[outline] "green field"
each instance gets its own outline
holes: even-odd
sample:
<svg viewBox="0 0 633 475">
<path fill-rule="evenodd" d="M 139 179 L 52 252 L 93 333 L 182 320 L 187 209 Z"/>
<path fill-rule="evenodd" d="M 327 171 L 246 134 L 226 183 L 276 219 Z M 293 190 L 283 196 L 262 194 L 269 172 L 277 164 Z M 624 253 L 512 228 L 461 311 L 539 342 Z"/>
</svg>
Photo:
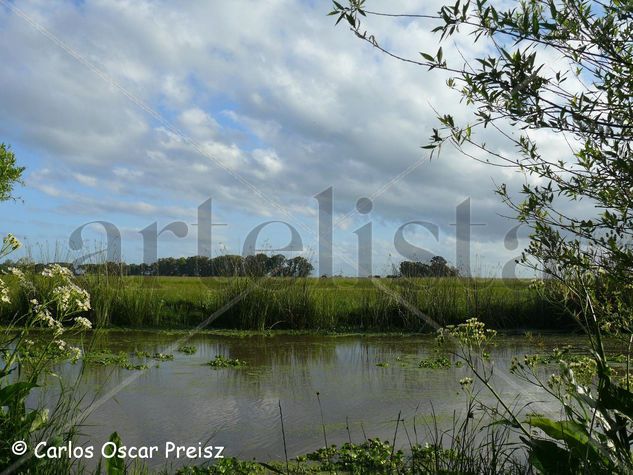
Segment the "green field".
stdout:
<svg viewBox="0 0 633 475">
<path fill-rule="evenodd" d="M 99 327 L 113 326 L 143 328 L 183 328 L 196 326 L 216 312 L 217 316 L 208 327 L 261 331 L 276 329 L 323 331 L 398 331 L 419 332 L 433 330 L 420 315 L 425 314 L 441 325 L 463 322 L 467 318 L 476 317 L 492 327 L 505 329 L 558 328 L 562 325 L 557 308 L 546 300 L 524 280 L 448 278 L 383 279 L 329 278 L 299 278 L 147 277 L 116 277 L 100 275 L 81 276 L 79 283 L 91 293 L 92 309 L 88 317 Z M 14 304 L 2 312 L 4 321 L 25 310 L 28 295 L 14 284 Z M 45 285 L 44 281 L 34 276 L 35 285 Z"/>
</svg>

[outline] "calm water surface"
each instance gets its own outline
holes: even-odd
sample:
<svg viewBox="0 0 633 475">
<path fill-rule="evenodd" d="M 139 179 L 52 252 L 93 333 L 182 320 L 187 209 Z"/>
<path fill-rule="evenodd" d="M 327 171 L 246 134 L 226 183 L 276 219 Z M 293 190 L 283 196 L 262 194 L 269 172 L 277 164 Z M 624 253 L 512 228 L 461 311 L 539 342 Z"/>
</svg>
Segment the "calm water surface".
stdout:
<svg viewBox="0 0 633 475">
<path fill-rule="evenodd" d="M 439 369 L 419 369 L 417 363 L 434 352 L 435 343 L 432 337 L 372 336 L 226 336 L 214 334 L 196 334 L 186 343 L 198 347 L 194 355 L 179 354 L 173 346 L 182 335 L 157 332 L 111 331 L 100 336 L 96 347 L 132 353 L 136 350 L 174 354 L 174 360 L 157 363 L 150 360 L 150 368 L 141 372 L 108 367 L 88 366 L 82 375 L 79 392 L 89 400 L 108 391 L 132 376 L 137 376 L 88 417 L 82 430 L 86 441 L 97 446 L 107 441 L 110 433 L 117 430 L 126 445 L 164 445 L 167 440 L 182 445 L 208 444 L 225 446 L 225 455 L 264 460 L 284 458 L 279 405 L 281 401 L 289 455 L 295 456 L 323 446 L 321 415 L 317 398 L 319 392 L 329 444 L 343 444 L 350 437 L 357 442 L 364 440 L 364 435 L 392 439 L 399 411 L 411 435 L 414 422 L 421 434 L 433 410 L 440 421 L 449 424 L 454 412 L 464 411 L 465 398 L 457 380 L 469 374 L 465 368 Z M 497 369 L 508 369 L 512 356 L 546 351 L 567 343 L 581 348 L 583 339 L 555 336 L 529 341 L 524 337 L 506 337 L 499 340 L 491 355 Z M 507 399 L 518 398 L 522 401 L 545 401 L 546 397 L 530 387 L 512 386 L 498 376 L 497 387 Z M 248 362 L 245 368 L 215 370 L 204 364 L 219 354 Z M 80 372 L 81 364 L 61 368 L 63 379 L 71 380 Z M 402 426 L 398 438 L 403 446 L 407 442 Z M 150 465 L 163 465 L 165 460 L 153 460 Z"/>
</svg>

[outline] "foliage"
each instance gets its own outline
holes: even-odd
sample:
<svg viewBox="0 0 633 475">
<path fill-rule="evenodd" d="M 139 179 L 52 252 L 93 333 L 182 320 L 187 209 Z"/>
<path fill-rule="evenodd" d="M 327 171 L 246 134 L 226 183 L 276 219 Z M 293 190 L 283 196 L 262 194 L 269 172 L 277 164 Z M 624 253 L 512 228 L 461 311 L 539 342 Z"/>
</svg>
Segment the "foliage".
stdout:
<svg viewBox="0 0 633 475">
<path fill-rule="evenodd" d="M 191 355 L 191 354 L 195 354 L 197 351 L 197 347 L 192 345 L 182 345 L 178 348 L 178 352 Z"/>
<path fill-rule="evenodd" d="M 450 336 L 456 345 L 457 356 L 463 359 L 478 382 L 491 392 L 502 407 L 502 411 L 490 411 L 496 424 L 505 424 L 514 429 L 528 450 L 530 463 L 539 473 L 630 473 L 633 467 L 630 443 L 633 432 L 633 396 L 628 387 L 613 383 L 608 367 L 597 353 L 592 358 L 582 355 L 570 355 L 568 349 L 554 350 L 551 355 L 526 355 L 521 362 L 517 357 L 513 360 L 510 370 L 518 378 L 548 395 L 560 405 L 563 418 L 558 420 L 536 414 L 531 414 L 516 410 L 505 403 L 492 386 L 493 364 L 487 360 L 486 348 L 492 343 L 495 333 L 487 331 L 480 322 L 470 321 L 461 328 L 440 329 L 439 338 L 443 340 Z M 559 372 L 550 376 L 545 382 L 542 378 L 542 371 L 538 371 L 539 365 L 556 362 L 560 367 Z M 476 399 L 478 393 L 474 393 L 473 378 L 464 378 L 460 382 L 471 398 Z"/>
<path fill-rule="evenodd" d="M 119 456 L 117 452 L 123 445 L 122 440 L 116 431 L 110 435 L 109 441 L 114 445 L 108 445 L 106 455 L 106 475 L 126 475 L 126 467 L 125 458 Z"/>
<path fill-rule="evenodd" d="M 453 115 L 439 114 L 440 128 L 435 129 L 428 148 L 436 152 L 447 141 L 471 156 L 478 154 L 479 160 L 519 171 L 528 177 L 521 191 L 523 199 L 517 202 L 504 184 L 498 188 L 499 195 L 516 211 L 519 221 L 530 225 L 533 234 L 523 259 L 527 264 L 532 256 L 541 268 L 558 277 L 589 271 L 600 276 L 600 286 L 606 295 L 624 291 L 633 266 L 633 248 L 628 245 L 633 235 L 630 219 L 633 182 L 631 163 L 632 110 L 630 106 L 633 53 L 633 17 L 628 4 L 615 0 L 595 2 L 575 0 L 538 0 L 503 6 L 484 0 L 458 0 L 444 6 L 434 15 L 394 15 L 401 18 L 425 19 L 433 24 L 441 42 L 467 33 L 475 42 L 483 42 L 480 56 L 464 57 L 461 53 L 450 55 L 441 48 L 435 53 L 421 52 L 421 60 L 410 60 L 415 64 L 452 73 L 447 85 L 461 95 L 466 105 L 475 105 L 473 121 L 460 125 Z M 333 14 L 346 19 L 357 36 L 392 56 L 363 26 L 364 16 L 381 14 L 367 9 L 364 1 L 351 0 L 346 8 L 336 2 Z M 560 134 L 568 140 L 569 152 L 566 157 L 548 157 L 539 150 L 536 130 Z M 493 147 L 475 135 L 490 127 L 517 152 L 514 156 L 505 152 L 509 146 Z M 585 204 L 578 213 L 569 205 L 580 200 Z M 562 59 L 555 64 L 550 60 L 545 68 L 545 58 Z M 629 291 L 624 300 L 630 304 Z"/>
<path fill-rule="evenodd" d="M 546 273 L 556 284 L 543 287 L 543 293 L 556 302 L 583 327 L 591 342 L 592 356 L 574 364 L 559 356 L 560 372 L 547 383 L 541 382 L 529 361 L 513 364 L 513 370 L 557 399 L 566 419 L 554 420 L 536 415 L 522 419 L 503 403 L 507 422 L 521 433 L 534 469 L 546 473 L 630 473 L 633 469 L 631 454 L 633 402 L 627 367 L 624 387 L 615 377 L 603 347 L 603 333 L 626 337 L 631 347 L 633 328 L 633 287 L 629 284 L 633 269 L 631 209 L 633 204 L 632 134 L 633 110 L 630 106 L 633 66 L 633 11 L 627 1 L 537 0 L 506 4 L 479 0 L 459 0 L 443 6 L 436 15 L 392 15 L 396 17 L 436 22 L 433 31 L 439 35 L 439 43 L 468 33 L 474 41 L 484 43 L 475 57 L 447 53 L 440 47 L 435 53 L 421 52 L 421 60 L 404 58 L 387 50 L 373 35 L 364 29 L 364 17 L 385 14 L 366 9 L 364 0 L 350 0 L 346 7 L 335 1 L 331 14 L 346 22 L 358 37 L 395 58 L 426 67 L 448 71 L 452 76 L 447 82 L 474 111 L 472 119 L 461 124 L 453 115 L 439 113 L 440 128 L 434 129 L 428 149 L 437 154 L 447 141 L 474 159 L 524 173 L 525 179 L 520 199 L 502 183 L 496 191 L 531 230 L 530 243 L 520 259 L 523 264 Z M 449 329 L 447 334 L 457 342 L 463 357 L 479 381 L 497 396 L 490 384 L 491 370 L 485 367 L 482 348 Z M 537 139 L 555 134 L 564 138 L 569 146 L 567 155 L 558 157 L 543 153 Z M 487 144 L 485 130 L 492 130 L 507 143 L 496 147 Z M 516 153 L 508 154 L 508 144 Z"/>
<path fill-rule="evenodd" d="M 566 328 L 559 305 L 549 301 L 526 280 L 514 280 L 462 278 L 413 278 L 384 280 L 383 284 L 393 295 L 388 294 L 375 287 L 369 279 L 344 278 L 326 279 L 290 279 L 271 277 L 256 279 L 246 278 L 128 277 L 91 274 L 77 277 L 76 282 L 91 294 L 91 310 L 85 314 L 98 327 L 118 326 L 148 328 L 186 328 L 196 326 L 233 299 L 240 299 L 209 325 L 213 327 L 266 331 L 271 328 L 322 331 L 399 331 L 416 332 L 432 330 L 401 302 L 409 302 L 442 325 L 462 323 L 466 317 L 476 317 L 493 328 Z M 15 314 L 28 311 L 28 298 L 14 276 L 8 276 L 6 280 L 12 303 L 0 308 L 1 316 L 5 321 Z M 46 279 L 24 268 L 24 273 L 35 287 L 48 285 Z"/>
<path fill-rule="evenodd" d="M 229 358 L 222 355 L 217 355 L 214 359 L 210 361 L 206 364 L 214 369 L 231 368 L 237 368 L 241 367 L 246 366 L 246 362 L 242 360 Z"/>
<path fill-rule="evenodd" d="M 85 264 L 81 266 L 82 270 L 88 273 L 102 273 L 105 265 L 110 275 L 122 274 L 133 276 L 192 276 L 209 277 L 213 276 L 232 277 L 239 276 L 260 277 L 267 276 L 290 277 L 306 277 L 312 273 L 313 266 L 306 258 L 299 256 L 288 258 L 280 254 L 270 256 L 261 253 L 244 257 L 238 255 L 222 255 L 212 258 L 204 256 L 198 256 L 175 258 L 171 257 L 161 258 L 154 264 L 113 263 Z"/>
<path fill-rule="evenodd" d="M 456 277 L 460 274 L 457 269 L 448 265 L 448 263 L 442 256 L 434 256 L 428 263 L 413 261 L 405 261 L 401 262 L 399 268 L 400 276 L 405 277 Z"/>
<path fill-rule="evenodd" d="M 15 155 L 11 150 L 11 147 L 3 143 L 0 143 L 0 201 L 6 201 L 12 198 L 13 189 L 16 183 L 22 183 L 22 175 L 25 169 L 24 167 L 17 167 Z"/>
<path fill-rule="evenodd" d="M 230 475 L 241 475 L 262 474 L 267 472 L 262 465 L 256 462 L 238 460 L 232 456 L 231 458 L 226 458 L 208 467 L 202 467 L 190 466 L 179 469 L 176 473 L 178 475 L 221 475 L 225 474 Z"/>
<path fill-rule="evenodd" d="M 306 456 L 307 460 L 317 462 L 320 470 L 325 471 L 339 471 L 356 474 L 367 473 L 396 473 L 404 467 L 405 457 L 402 451 L 394 449 L 388 442 L 377 439 L 369 439 L 365 442 L 358 445 L 347 443 L 340 447 L 334 446 L 320 449 Z"/>
<path fill-rule="evenodd" d="M 442 369 L 451 368 L 452 365 L 450 359 L 445 356 L 434 356 L 432 357 L 428 357 L 422 360 L 418 364 L 418 368 L 433 369 Z"/>
<path fill-rule="evenodd" d="M 27 409 L 27 398 L 35 388 L 39 387 L 53 364 L 63 360 L 77 361 L 82 355 L 81 348 L 68 345 L 61 337 L 65 332 L 80 333 L 91 328 L 91 321 L 80 315 L 90 308 L 89 295 L 75 284 L 66 269 L 53 265 L 42 270 L 42 275 L 49 283 L 45 291 L 38 291 L 20 270 L 14 270 L 16 276 L 29 297 L 27 313 L 16 318 L 11 326 L 3 333 L 0 348 L 2 367 L 0 371 L 0 468 L 8 467 L 19 459 L 11 451 L 12 441 L 23 440 L 30 446 L 42 439 L 57 437 L 61 441 L 69 440 L 74 434 L 74 424 L 60 427 L 67 416 L 74 416 L 74 409 L 70 408 L 60 399 L 55 412 L 50 416 L 46 408 Z M 40 461 L 36 459 L 27 459 L 22 468 L 32 468 L 43 463 L 59 464 L 58 470 L 65 471 L 64 466 L 70 461 Z M 11 303 L 8 294 L 4 293 L 1 300 L 5 304 Z M 10 248 L 16 248 L 19 244 L 16 240 Z M 1 288 L 7 285 L 2 281 Z M 44 332 L 35 329 L 44 328 Z"/>
<path fill-rule="evenodd" d="M 113 353 L 113 352 L 106 350 L 101 350 L 97 351 L 89 352 L 84 355 L 84 360 L 86 364 L 100 366 L 113 366 L 128 370 L 142 370 L 148 367 L 146 364 L 139 364 L 131 362 L 128 355 L 124 352 Z"/>
</svg>

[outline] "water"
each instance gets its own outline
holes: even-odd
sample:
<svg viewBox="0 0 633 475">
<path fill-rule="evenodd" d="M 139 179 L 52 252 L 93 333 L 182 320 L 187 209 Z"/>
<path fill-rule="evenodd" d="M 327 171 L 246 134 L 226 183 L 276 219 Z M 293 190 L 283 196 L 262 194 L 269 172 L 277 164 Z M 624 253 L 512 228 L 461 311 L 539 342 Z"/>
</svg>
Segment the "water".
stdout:
<svg viewBox="0 0 633 475">
<path fill-rule="evenodd" d="M 109 434 L 117 430 L 126 445 L 163 447 L 167 441 L 182 445 L 217 445 L 225 447 L 224 455 L 263 460 L 282 460 L 284 456 L 279 405 L 281 401 L 289 456 L 295 456 L 324 446 L 320 407 L 316 398 L 319 392 L 328 443 L 342 444 L 350 439 L 360 443 L 367 436 L 392 440 L 399 411 L 412 438 L 414 422 L 421 434 L 433 411 L 441 424 L 449 425 L 454 412 L 463 412 L 466 398 L 457 381 L 470 373 L 466 368 L 419 369 L 416 362 L 434 353 L 435 343 L 431 337 L 381 336 L 228 336 L 213 334 L 196 334 L 185 344 L 197 346 L 197 352 L 192 355 L 178 353 L 173 345 L 183 334 L 111 331 L 101 335 L 96 346 L 115 351 L 173 352 L 175 360 L 160 362 L 150 361 L 150 368 L 142 372 L 109 367 L 87 366 L 78 390 L 89 401 L 114 389 L 116 393 L 87 417 L 82 428 L 82 441 L 99 446 L 108 440 Z M 500 338 L 491 355 L 497 369 L 496 387 L 507 400 L 546 401 L 546 397 L 529 386 L 514 386 L 499 376 L 509 366 L 512 356 L 546 351 L 564 344 L 581 345 L 581 338 L 541 337 L 535 341 L 519 336 Z M 219 354 L 246 361 L 247 367 L 215 370 L 204 364 Z M 80 372 L 81 364 L 60 368 L 62 378 L 71 381 Z M 401 424 L 398 436 L 398 444 L 407 445 L 406 435 Z M 149 460 L 150 467 L 164 465 L 164 457 Z M 115 389 L 126 379 L 128 384 L 120 390 Z"/>
</svg>

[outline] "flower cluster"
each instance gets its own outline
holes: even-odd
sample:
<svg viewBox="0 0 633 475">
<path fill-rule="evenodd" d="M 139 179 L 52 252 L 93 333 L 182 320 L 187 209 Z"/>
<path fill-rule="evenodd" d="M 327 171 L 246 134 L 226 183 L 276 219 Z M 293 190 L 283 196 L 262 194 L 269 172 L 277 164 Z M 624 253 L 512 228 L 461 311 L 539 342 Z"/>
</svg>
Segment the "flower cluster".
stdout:
<svg viewBox="0 0 633 475">
<path fill-rule="evenodd" d="M 80 359 L 82 355 L 82 351 L 81 349 L 77 347 L 69 346 L 68 349 L 68 353 L 72 363 L 74 363 Z"/>
<path fill-rule="evenodd" d="M 13 234 L 9 234 L 3 238 L 2 248 L 0 250 L 0 256 L 3 257 L 20 248 L 22 244 Z"/>
<path fill-rule="evenodd" d="M 53 278 L 57 277 L 62 279 L 68 281 L 72 278 L 72 273 L 69 269 L 58 264 L 53 264 L 46 267 L 40 274 L 45 277 Z"/>
<path fill-rule="evenodd" d="M 86 311 L 90 309 L 90 296 L 86 290 L 81 288 L 72 282 L 70 282 L 65 285 L 54 288 L 52 292 L 53 298 L 56 302 L 59 310 L 64 313 L 73 313 L 79 311 Z"/>
<path fill-rule="evenodd" d="M 83 330 L 87 330 L 92 328 L 92 323 L 87 318 L 83 317 L 77 317 L 73 320 L 75 321 L 75 326 Z"/>
<path fill-rule="evenodd" d="M 496 330 L 485 329 L 485 324 L 476 318 L 469 318 L 466 322 L 456 325 L 449 325 L 438 330 L 437 339 L 438 343 L 444 343 L 448 337 L 455 339 L 462 345 L 470 346 L 483 347 L 489 343 L 496 335 Z"/>
<path fill-rule="evenodd" d="M 6 284 L 1 278 L 0 280 L 0 302 L 9 304 L 11 301 L 9 291 L 9 289 Z"/>
<path fill-rule="evenodd" d="M 48 308 L 42 305 L 37 304 L 37 302 L 34 298 L 31 302 L 33 306 L 33 311 L 35 316 L 34 321 L 37 322 L 41 322 L 45 326 L 54 330 L 54 334 L 57 336 L 64 332 L 63 324 L 52 316 Z"/>
<path fill-rule="evenodd" d="M 545 281 L 542 279 L 535 279 L 537 278 L 530 280 L 529 288 L 536 290 L 545 288 Z"/>
<path fill-rule="evenodd" d="M 74 314 L 90 310 L 91 306 L 89 293 L 73 282 L 72 273 L 69 269 L 58 264 L 48 265 L 41 273 L 42 276 L 52 281 L 52 291 L 38 291 L 33 283 L 20 268 L 12 268 L 8 269 L 18 280 L 22 288 L 28 291 L 31 297 L 29 301 L 30 313 L 32 317 L 32 322 L 53 330 L 55 339 L 64 332 L 66 320 Z M 72 321 L 72 328 L 81 331 L 91 329 L 93 324 L 86 317 L 76 316 Z M 0 301 L 7 301 L 9 296 L 4 284 L 0 279 Z M 55 345 L 59 346 L 63 342 L 55 340 Z M 74 350 L 69 350 L 74 355 L 78 353 Z"/>
<path fill-rule="evenodd" d="M 18 268 L 14 267 L 9 267 L 7 271 L 15 277 L 16 277 L 21 287 L 28 293 L 35 292 L 35 287 L 32 281 L 28 279 L 22 270 Z"/>
<path fill-rule="evenodd" d="M 466 377 L 459 380 L 459 384 L 465 389 L 469 388 L 473 383 L 473 379 L 469 377 Z"/>
</svg>

